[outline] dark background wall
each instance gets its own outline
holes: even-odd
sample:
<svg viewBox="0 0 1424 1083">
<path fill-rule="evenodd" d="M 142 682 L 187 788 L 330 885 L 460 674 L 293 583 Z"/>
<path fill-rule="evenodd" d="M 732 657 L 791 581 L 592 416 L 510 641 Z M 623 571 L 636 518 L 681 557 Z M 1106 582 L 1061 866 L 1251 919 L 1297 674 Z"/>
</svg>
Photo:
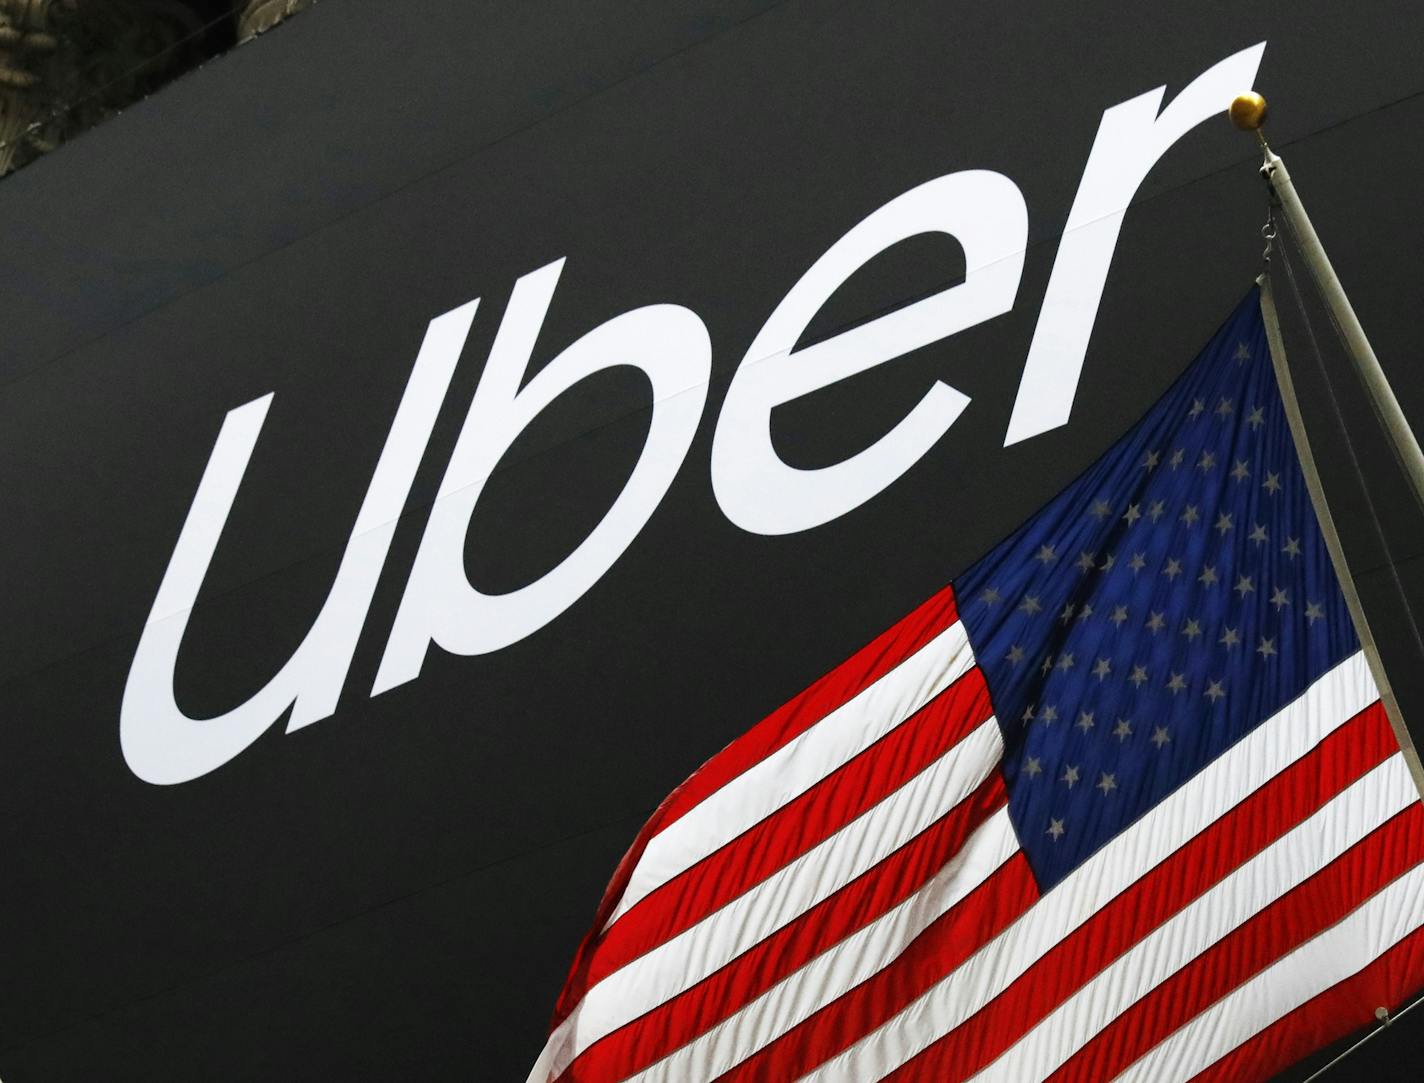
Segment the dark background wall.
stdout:
<svg viewBox="0 0 1424 1083">
<path fill-rule="evenodd" d="M 569 957 L 622 850 L 656 802 L 702 760 L 933 591 L 1074 476 L 1165 387 L 1252 283 L 1265 202 L 1251 141 L 1222 123 L 1197 128 L 1155 168 L 1128 214 L 1069 426 L 1006 450 L 1001 439 L 1060 233 L 1103 109 L 1164 83 L 1169 94 L 1236 49 L 1268 40 L 1258 86 L 1276 106 L 1272 130 L 1409 414 L 1424 425 L 1418 255 L 1424 163 L 1424 16 L 1415 5 L 1043 3 L 1015 7 L 821 0 L 503 4 L 330 0 L 0 183 L 0 976 L 0 1073 L 6 1081 L 393 1078 L 521 1080 L 533 1060 Z M 699 436 L 664 503 L 624 557 L 581 601 L 544 630 L 493 656 L 431 656 L 419 680 L 372 700 L 367 694 L 441 473 L 515 277 L 568 256 L 536 360 L 628 307 L 669 300 L 695 309 L 712 334 L 714 379 Z M 774 539 L 742 533 L 719 513 L 707 477 L 710 436 L 727 382 L 762 321 L 807 266 L 863 215 L 914 184 L 965 167 L 1006 172 L 1025 193 L 1032 246 L 1013 312 L 779 411 L 775 435 L 794 462 L 831 462 L 870 443 L 941 377 L 975 400 L 934 452 L 877 499 L 818 530 Z M 290 737 L 278 726 L 220 771 L 179 787 L 150 787 L 128 772 L 118 748 L 118 704 L 138 636 L 224 413 L 271 391 L 276 398 L 184 644 L 177 693 L 190 714 L 217 714 L 258 690 L 300 641 L 324 597 L 428 319 L 476 296 L 482 305 L 393 546 L 338 712 Z M 509 590 L 553 565 L 594 523 L 636 457 L 648 421 L 638 382 L 607 376 L 550 412 L 507 458 L 471 524 L 466 563 L 475 584 Z M 1406 710 L 1424 716 L 1424 681 L 1391 566 L 1418 607 L 1424 600 L 1417 518 L 1361 435 L 1391 548 L 1374 531 L 1309 380 L 1349 546 Z M 817 320 L 829 330 L 943 286 L 963 272 L 954 245 L 914 241 L 870 265 Z M 1413 1079 L 1422 1030 L 1410 1018 L 1335 1078 Z"/>
</svg>

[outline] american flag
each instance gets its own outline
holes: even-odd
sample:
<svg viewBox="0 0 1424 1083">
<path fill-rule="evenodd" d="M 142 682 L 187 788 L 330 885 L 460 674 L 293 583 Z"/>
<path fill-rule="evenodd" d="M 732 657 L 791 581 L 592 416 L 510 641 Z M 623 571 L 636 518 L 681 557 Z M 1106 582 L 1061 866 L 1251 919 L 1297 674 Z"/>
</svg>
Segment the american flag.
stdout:
<svg viewBox="0 0 1424 1083">
<path fill-rule="evenodd" d="M 1264 1079 L 1424 986 L 1424 810 L 1365 663 L 1302 478 L 1253 292 L 1150 413 L 1055 499 L 946 588 L 709 761 L 662 804 L 626 856 L 578 953 L 531 1081 L 1001 1080 L 1005 1083 Z"/>
</svg>

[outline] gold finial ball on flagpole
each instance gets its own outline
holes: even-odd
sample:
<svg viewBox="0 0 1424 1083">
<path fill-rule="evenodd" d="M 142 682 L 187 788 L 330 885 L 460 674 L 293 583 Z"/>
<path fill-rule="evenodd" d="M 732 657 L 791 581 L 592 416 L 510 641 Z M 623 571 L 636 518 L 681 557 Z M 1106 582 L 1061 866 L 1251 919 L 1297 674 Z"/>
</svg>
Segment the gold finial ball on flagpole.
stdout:
<svg viewBox="0 0 1424 1083">
<path fill-rule="evenodd" d="M 1265 122 L 1268 108 L 1266 100 L 1260 95 L 1254 92 L 1239 94 L 1232 102 L 1227 112 L 1233 124 L 1242 131 L 1259 131 Z"/>
</svg>

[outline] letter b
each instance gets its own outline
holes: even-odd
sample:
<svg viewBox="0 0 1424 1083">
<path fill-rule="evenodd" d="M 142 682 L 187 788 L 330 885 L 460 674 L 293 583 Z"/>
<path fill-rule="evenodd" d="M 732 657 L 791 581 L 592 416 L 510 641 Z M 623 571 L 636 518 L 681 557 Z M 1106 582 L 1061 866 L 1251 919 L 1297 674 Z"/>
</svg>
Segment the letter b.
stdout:
<svg viewBox="0 0 1424 1083">
<path fill-rule="evenodd" d="M 624 552 L 658 506 L 686 455 L 703 410 L 710 371 L 710 342 L 701 320 L 688 309 L 672 305 L 647 306 L 619 315 L 576 340 L 521 388 L 521 382 L 563 266 L 561 259 L 521 278 L 517 283 L 432 509 L 372 692 L 373 696 L 418 677 L 431 642 L 459 656 L 489 653 L 525 638 L 558 616 L 588 590 Z M 651 383 L 652 415 L 646 443 L 626 484 L 598 526 L 559 564 L 536 581 L 508 593 L 491 596 L 470 585 L 463 566 L 467 526 L 490 476 L 509 447 L 547 406 L 583 379 L 620 364 L 638 367 Z"/>
</svg>

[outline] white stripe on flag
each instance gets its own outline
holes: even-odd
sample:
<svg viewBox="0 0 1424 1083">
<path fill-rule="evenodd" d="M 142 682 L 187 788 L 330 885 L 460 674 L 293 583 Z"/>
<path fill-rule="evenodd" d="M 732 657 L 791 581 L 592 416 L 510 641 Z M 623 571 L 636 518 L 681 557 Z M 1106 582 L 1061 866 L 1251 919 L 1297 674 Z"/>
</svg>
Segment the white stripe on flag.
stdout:
<svg viewBox="0 0 1424 1083">
<path fill-rule="evenodd" d="M 938 820 L 972 792 L 997 768 L 1003 752 L 1002 735 L 996 719 L 992 716 L 915 777 L 834 834 L 708 917 L 635 959 L 594 986 L 548 1040 L 556 1051 L 551 1066 L 555 1076 L 592 1043 L 702 980 L 876 864 Z"/>
<path fill-rule="evenodd" d="M 806 731 L 735 778 L 650 839 L 605 929 L 643 898 L 801 794 L 900 724 L 970 669 L 975 662 L 963 623 L 956 622 L 873 684 L 830 713 Z"/>
<path fill-rule="evenodd" d="M 1230 932 L 1333 861 L 1419 797 L 1402 756 L 1397 753 L 1360 778 L 1301 823 L 1155 929 L 1074 994 L 974 1079 L 1024 1083 L 1045 1079 L 1111 1021 Z"/>
<path fill-rule="evenodd" d="M 1305 693 L 1223 753 L 1062 880 L 1026 914 L 906 1009 L 804 1078 L 819 1082 L 879 1079 L 969 1018 L 1007 987 L 1041 956 L 1144 874 L 1379 697 L 1362 654 L 1358 652 L 1321 677 Z"/>
<path fill-rule="evenodd" d="M 1420 865 L 1391 883 L 1338 923 L 1252 978 L 1175 1032 L 1116 1078 L 1116 1083 L 1159 1083 L 1166 1078 L 1188 1079 L 1203 1070 L 1283 1016 L 1356 973 L 1424 924 L 1424 865 Z"/>
<path fill-rule="evenodd" d="M 1017 839 L 1006 806 L 983 823 L 956 854 L 931 880 L 890 910 L 792 974 L 710 1030 L 631 1079 L 627 1083 L 683 1083 L 687 1080 L 716 1078 L 891 963 L 921 932 L 976 888 L 1018 850 Z"/>
</svg>

